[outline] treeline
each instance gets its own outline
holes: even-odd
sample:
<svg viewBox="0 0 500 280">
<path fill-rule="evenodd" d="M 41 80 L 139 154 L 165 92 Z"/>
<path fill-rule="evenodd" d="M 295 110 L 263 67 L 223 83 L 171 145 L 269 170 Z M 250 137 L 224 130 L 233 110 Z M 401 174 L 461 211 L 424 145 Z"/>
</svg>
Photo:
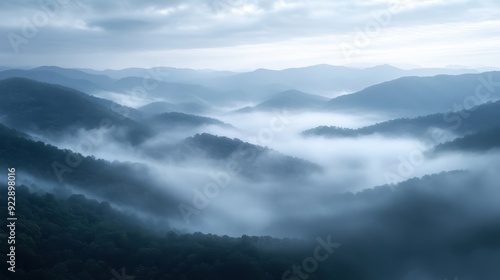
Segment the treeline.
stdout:
<svg viewBox="0 0 500 280">
<path fill-rule="evenodd" d="M 375 134 L 375 133 L 390 136 L 406 136 L 430 138 L 430 137 L 441 138 L 432 133 L 434 129 L 448 131 L 459 136 L 464 136 L 471 133 L 490 130 L 500 126 L 500 101 L 488 102 L 472 108 L 455 112 L 447 112 L 428 115 L 412 118 L 398 118 L 355 129 L 344 128 L 336 126 L 321 126 L 304 131 L 302 134 L 306 136 L 341 137 L 356 137 Z"/>
<path fill-rule="evenodd" d="M 293 264 L 300 264 L 305 257 L 312 254 L 314 246 L 298 240 L 243 236 L 238 238 L 197 233 L 191 234 L 179 234 L 172 231 L 162 235 L 146 229 L 143 222 L 115 211 L 108 203 L 86 199 L 83 195 L 76 195 L 63 199 L 50 194 L 41 194 L 31 193 L 27 187 L 21 186 L 16 189 L 16 215 L 18 219 L 16 231 L 16 273 L 2 269 L 3 279 L 50 280 L 76 279 L 80 280 L 111 279 L 119 275 L 134 276 L 136 280 L 143 279 L 182 279 L 186 280 L 223 279 L 240 279 L 244 280 L 269 279 L 281 279 L 284 272 L 290 269 Z M 330 279 L 332 265 L 327 260 L 315 274 L 311 274 L 309 279 Z M 0 252 L 7 252 L 8 245 L 2 237 Z M 3 226 L 0 230 L 0 236 L 5 237 L 8 231 Z M 0 195 L 0 201 L 6 201 L 6 195 L 4 191 Z M 0 217 L 5 220 L 7 214 L 3 210 Z"/>
<path fill-rule="evenodd" d="M 7 163 L 12 167 L 17 167 L 27 174 L 30 174 L 38 178 L 42 178 L 55 186 L 66 185 L 76 187 L 115 203 L 124 204 L 139 208 L 144 211 L 164 216 L 176 210 L 174 200 L 164 191 L 155 187 L 145 167 L 138 164 L 114 162 L 110 162 L 90 156 L 86 157 L 70 150 L 63 150 L 51 145 L 23 138 L 19 133 L 0 124 L 0 167 Z"/>
</svg>

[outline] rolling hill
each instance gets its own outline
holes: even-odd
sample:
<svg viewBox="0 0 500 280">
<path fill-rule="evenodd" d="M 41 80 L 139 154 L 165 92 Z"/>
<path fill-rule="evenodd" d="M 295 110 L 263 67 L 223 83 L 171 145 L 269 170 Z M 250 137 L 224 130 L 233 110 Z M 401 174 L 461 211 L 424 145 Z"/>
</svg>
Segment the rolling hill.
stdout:
<svg viewBox="0 0 500 280">
<path fill-rule="evenodd" d="M 472 98 L 476 93 L 477 88 L 483 85 L 483 81 L 491 81 L 495 82 L 500 80 L 500 71 L 477 74 L 467 74 L 455 76 L 450 76 L 442 75 L 431 77 L 406 77 L 372 86 L 355 93 L 337 97 L 329 101 L 325 108 L 332 111 L 344 111 L 356 113 L 376 113 L 390 115 L 396 117 L 412 117 L 453 110 L 456 104 L 464 106 L 464 102 L 471 102 L 466 98 Z M 500 96 L 494 95 L 491 91 L 490 98 L 481 101 L 485 102 L 489 100 L 498 100 Z M 482 88 L 481 95 L 487 95 L 485 88 Z M 474 106 L 480 104 L 471 104 Z M 487 86 L 491 88 L 491 84 Z"/>
<path fill-rule="evenodd" d="M 311 237 L 331 235 L 333 240 L 341 245 L 337 250 L 339 257 L 352 265 L 361 274 L 347 279 L 439 279 L 438 275 L 475 275 L 470 278 L 495 279 L 487 276 L 500 274 L 500 268 L 494 264 L 500 261 L 500 244 L 496 238 L 500 233 L 500 227 L 497 221 L 500 216 L 500 208 L 497 200 L 498 184 L 482 174 L 476 174 L 469 172 L 454 171 L 410 179 L 393 186 L 383 186 L 367 189 L 360 192 L 324 196 L 323 201 L 331 204 L 330 214 L 322 215 L 289 221 L 288 231 L 311 229 Z M 435 265 L 437 260 L 447 259 L 446 265 Z M 457 254 L 450 258 L 450 250 L 455 250 Z"/>
<path fill-rule="evenodd" d="M 179 129 L 190 129 L 202 126 L 215 125 L 229 128 L 233 126 L 227 124 L 216 119 L 206 117 L 198 116 L 175 112 L 170 113 L 163 113 L 152 117 L 146 120 L 146 122 L 151 124 L 154 127 L 158 129 L 168 130 Z"/>
<path fill-rule="evenodd" d="M 485 152 L 494 149 L 500 149 L 500 126 L 496 127 L 496 128 L 488 130 L 484 130 L 455 139 L 452 141 L 441 144 L 436 146 L 434 150 L 438 153 L 449 151 L 458 151 L 481 152 Z"/>
<path fill-rule="evenodd" d="M 43 135 L 47 137 L 63 137 L 75 132 L 80 129 L 96 129 L 114 126 L 114 134 L 119 140 L 137 144 L 154 134 L 145 126 L 112 111 L 110 107 L 105 106 L 105 101 L 72 89 L 22 78 L 10 78 L 0 81 L 0 96 L 3 100 L 0 104 L 0 114 L 2 123 L 28 133 L 31 132 Z"/>
<path fill-rule="evenodd" d="M 304 135 L 311 136 L 338 137 L 355 137 L 377 133 L 392 136 L 431 137 L 434 130 L 448 131 L 456 135 L 461 136 L 479 131 L 492 129 L 500 125 L 500 101 L 496 101 L 480 105 L 469 110 L 464 110 L 457 112 L 451 112 L 435 114 L 414 118 L 405 118 L 392 120 L 357 129 L 351 129 L 332 126 L 331 127 L 325 126 L 314 128 L 303 132 Z"/>
<path fill-rule="evenodd" d="M 207 106 L 200 103 L 192 102 L 180 103 L 176 104 L 165 102 L 157 101 L 159 102 L 152 102 L 137 109 L 146 116 L 151 116 L 164 113 L 175 112 L 183 113 L 188 114 L 202 114 L 207 112 L 210 110 Z"/>
<path fill-rule="evenodd" d="M 223 78 L 220 84 L 228 86 L 232 88 L 247 87 L 258 85 L 264 86 L 265 85 L 278 84 L 287 88 L 317 94 L 338 94 L 344 92 L 354 92 L 362 90 L 373 85 L 407 76 L 432 76 L 442 74 L 455 75 L 467 73 L 477 73 L 477 70 L 467 69 L 450 69 L 426 68 L 410 70 L 405 70 L 389 65 L 382 65 L 366 68 L 355 68 L 322 64 L 312 66 L 279 70 L 260 69 Z"/>
<path fill-rule="evenodd" d="M 25 178 L 29 175 L 43 180 L 34 180 L 40 185 L 49 184 L 51 189 L 46 191 L 53 191 L 63 183 L 66 187 L 75 188 L 66 191 L 79 193 L 83 192 L 116 204 L 125 205 L 148 212 L 163 215 L 176 211 L 174 200 L 166 191 L 162 191 L 155 187 L 148 177 L 144 176 L 145 168 L 137 164 L 104 161 L 91 156 L 86 157 L 68 150 L 62 150 L 54 146 L 24 138 L 18 132 L 0 124 L 0 167 L 14 167 L 23 174 L 21 178 Z M 68 162 L 68 155 L 71 155 L 72 160 Z"/>
<path fill-rule="evenodd" d="M 146 89 L 143 85 L 145 79 L 137 77 L 128 77 L 115 81 L 112 85 L 115 90 L 123 94 L 130 94 L 135 88 L 139 87 L 144 90 L 145 94 L 148 98 L 156 98 L 171 103 L 195 102 L 203 104 L 217 104 L 217 102 L 223 99 L 222 94 L 216 91 L 206 87 L 194 84 L 171 83 L 162 81 L 151 82 L 152 85 L 150 89 Z"/>
<path fill-rule="evenodd" d="M 78 80 L 85 80 L 90 82 L 103 88 L 107 88 L 112 83 L 116 80 L 108 76 L 101 74 L 92 74 L 82 71 L 74 69 L 63 68 L 54 66 L 42 66 L 29 70 L 32 71 L 40 71 L 51 72 L 59 74 L 63 76 Z"/>
<path fill-rule="evenodd" d="M 105 87 L 95 84 L 88 80 L 80 78 L 69 77 L 59 73 L 63 71 L 52 72 L 54 71 L 48 71 L 46 67 L 42 67 L 37 69 L 27 70 L 12 69 L 0 72 L 0 79 L 17 78 L 24 78 L 46 83 L 55 84 L 71 88 L 73 88 L 86 93 L 90 93 L 99 92 L 105 90 Z"/>
<path fill-rule="evenodd" d="M 328 98 L 322 96 L 309 94 L 295 90 L 290 90 L 282 92 L 275 95 L 271 98 L 253 107 L 246 107 L 234 112 L 240 112 L 244 113 L 258 111 L 286 110 L 293 111 L 300 111 L 317 110 L 321 108 L 325 105 L 328 100 Z"/>
<path fill-rule="evenodd" d="M 217 136 L 206 133 L 202 133 L 187 138 L 175 144 L 151 148 L 147 153 L 152 156 L 167 159 L 171 159 L 178 163 L 191 160 L 205 160 L 214 161 L 216 165 L 220 165 L 223 170 L 228 162 L 232 162 L 238 166 L 243 176 L 254 181 L 265 181 L 266 179 L 283 181 L 304 178 L 312 173 L 322 171 L 321 167 L 305 160 L 285 155 L 273 150 L 241 141 L 240 139 Z"/>
</svg>

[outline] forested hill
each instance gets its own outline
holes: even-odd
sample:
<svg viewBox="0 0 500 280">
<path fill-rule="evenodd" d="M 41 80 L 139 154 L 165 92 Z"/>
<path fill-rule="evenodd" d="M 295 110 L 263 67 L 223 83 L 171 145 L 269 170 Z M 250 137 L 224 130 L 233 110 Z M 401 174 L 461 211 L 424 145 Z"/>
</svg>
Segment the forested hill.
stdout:
<svg viewBox="0 0 500 280">
<path fill-rule="evenodd" d="M 70 88 L 35 81 L 23 78 L 11 78 L 0 81 L 0 116 L 5 124 L 25 132 L 35 132 L 50 137 L 64 137 L 80 129 L 99 129 L 111 127 L 119 128 L 114 136 L 125 142 L 136 144 L 140 143 L 154 134 L 147 126 L 140 124 L 113 111 L 112 107 L 103 105 L 111 102 L 102 99 L 96 98 Z"/>
<path fill-rule="evenodd" d="M 116 162 L 110 162 L 90 156 L 85 157 L 70 150 L 62 150 L 39 141 L 38 142 L 20 137 L 19 133 L 0 124 L 0 167 L 4 168 L 11 167 L 17 168 L 25 174 L 40 178 L 44 181 L 57 187 L 62 183 L 75 187 L 81 191 L 95 195 L 111 202 L 121 204 L 125 203 L 147 212 L 167 215 L 177 210 L 173 198 L 157 188 L 155 186 L 150 178 L 141 178 L 135 174 L 145 172 L 143 167 L 137 164 Z"/>
<path fill-rule="evenodd" d="M 2 268 L 2 279 L 11 280 L 103 280 L 116 279 L 119 274 L 123 279 L 200 280 L 210 279 L 229 280 L 282 279 L 283 273 L 291 268 L 294 263 L 300 263 L 316 246 L 296 240 L 244 236 L 237 238 L 198 233 L 190 234 L 178 234 L 172 231 L 162 235 L 142 229 L 148 227 L 133 217 L 126 216 L 113 210 L 108 203 L 89 200 L 81 195 L 74 195 L 68 198 L 59 198 L 49 194 L 40 194 L 30 193 L 26 187 L 22 186 L 16 189 L 17 218 L 18 216 L 16 248 L 17 261 L 15 275 Z M 308 279 L 327 279 L 328 275 L 348 275 L 355 276 L 356 272 L 333 265 L 334 258 L 330 258 Z M 1 242 L 0 249 L 3 253 L 8 251 L 7 242 Z M 6 227 L 0 227 L 0 236 L 7 236 Z M 0 195 L 0 201 L 7 201 L 3 191 Z M 0 217 L 5 220 L 7 211 L 1 211 Z"/>
</svg>

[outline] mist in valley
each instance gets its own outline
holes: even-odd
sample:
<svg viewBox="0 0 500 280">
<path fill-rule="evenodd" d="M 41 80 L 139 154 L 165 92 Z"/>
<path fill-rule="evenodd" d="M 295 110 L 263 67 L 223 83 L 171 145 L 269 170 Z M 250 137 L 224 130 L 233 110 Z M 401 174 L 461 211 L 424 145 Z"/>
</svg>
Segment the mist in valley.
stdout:
<svg viewBox="0 0 500 280">
<path fill-rule="evenodd" d="M 225 1 L 110 1 L 106 3 L 52 0 L 31 5 L 25 1 L 1 5 L 4 19 L 0 26 L 6 40 L 0 47 L 0 142 L 0 182 L 7 186 L 0 199 L 8 203 L 0 217 L 10 224 L 0 229 L 0 250 L 7 258 L 8 269 L 1 270 L 2 279 L 169 279 L 190 280 L 223 279 L 262 280 L 335 279 L 372 280 L 497 279 L 500 274 L 500 188 L 500 69 L 498 63 L 498 3 L 487 1 L 363 1 Z"/>
<path fill-rule="evenodd" d="M 298 238 L 311 241 L 323 235 L 341 245 L 332 261 L 348 262 L 367 274 L 412 279 L 443 273 L 459 265 L 469 264 L 460 275 L 474 275 L 480 269 L 486 269 L 482 275 L 493 275 L 496 270 L 491 262 L 500 256 L 496 251 L 479 253 L 470 249 L 495 244 L 489 236 L 499 231 L 494 221 L 500 213 L 496 200 L 500 151 L 496 136 L 498 119 L 493 117 L 500 102 L 494 93 L 474 107 L 411 118 L 380 113 L 376 110 L 356 111 L 329 109 L 328 104 L 337 100 L 296 91 L 286 91 L 252 102 L 223 92 L 209 102 L 196 99 L 176 103 L 167 97 L 149 98 L 147 90 L 140 97 L 123 91 L 121 99 L 106 100 L 98 93 L 88 96 L 49 84 L 14 78 L 0 84 L 6 91 L 20 83 L 39 98 L 53 91 L 67 99 L 68 118 L 59 118 L 50 113 L 60 105 L 44 101 L 44 107 L 33 105 L 17 107 L 19 96 L 6 93 L 2 131 L 6 160 L 24 166 L 18 174 L 18 182 L 36 193 L 52 193 L 61 199 L 74 199 L 79 194 L 139 221 L 137 225 L 159 234 L 173 231 L 182 234 L 199 232 L 224 236 L 271 236 L 275 238 Z M 414 262 L 396 256 L 405 252 L 418 255 Z M 435 256 L 444 260 L 439 268 L 433 265 Z M 451 258 L 449 250 L 466 251 Z M 388 270 L 387 264 L 395 264 L 399 269 Z M 477 75 L 487 78 L 493 72 Z M 92 116 L 84 112 L 100 112 Z M 191 112 L 203 107 L 206 111 Z M 424 247 L 420 244 L 435 244 Z"/>
<path fill-rule="evenodd" d="M 155 135 L 135 146 L 119 140 L 113 134 L 123 134 L 118 127 L 114 127 L 86 130 L 81 128 L 70 137 L 53 139 L 39 135 L 34 137 L 57 147 L 108 161 L 141 166 L 136 174 L 129 174 L 141 178 L 147 178 L 147 188 L 157 189 L 172 199 L 170 207 L 138 203 L 131 208 L 147 213 L 153 208 L 165 209 L 163 213 L 155 210 L 151 218 L 168 220 L 169 227 L 188 232 L 196 231 L 237 236 L 244 234 L 286 237 L 304 237 L 315 232 L 315 227 L 310 225 L 311 217 L 333 217 L 345 214 L 346 210 L 336 204 L 332 198 L 349 193 L 355 194 L 374 187 L 387 185 L 394 189 L 395 184 L 427 175 L 460 170 L 483 175 L 495 180 L 494 166 L 498 166 L 500 154 L 494 151 L 479 153 L 465 153 L 461 151 L 454 151 L 442 154 L 434 154 L 434 146 L 440 144 L 429 139 L 404 136 L 399 137 L 389 136 L 379 133 L 364 136 L 335 138 L 307 136 L 301 132 L 316 126 L 333 126 L 356 129 L 387 121 L 387 116 L 372 114 L 360 114 L 352 115 L 329 112 L 292 111 L 282 108 L 267 112 L 238 113 L 226 108 L 226 112 L 216 112 L 203 116 L 221 121 L 225 125 L 201 124 L 178 124 L 174 127 L 155 131 Z M 205 134 L 214 135 L 213 141 L 225 136 L 229 142 L 236 138 L 253 146 L 238 149 L 223 156 L 218 156 L 199 147 L 186 144 L 185 140 Z M 280 161 L 268 164 L 265 156 L 277 156 L 299 159 L 300 174 L 279 170 Z M 457 137 L 450 129 L 446 139 L 450 141 Z M 126 104 L 133 110 L 144 104 Z M 147 119 L 138 121 L 144 126 L 151 126 Z M 126 208 L 131 206 L 115 201 L 116 206 Z M 303 168 L 301 164 L 313 165 L 313 169 Z M 224 142 L 220 142 L 219 149 L 225 149 Z M 363 207 L 372 207 L 368 201 Z"/>
</svg>

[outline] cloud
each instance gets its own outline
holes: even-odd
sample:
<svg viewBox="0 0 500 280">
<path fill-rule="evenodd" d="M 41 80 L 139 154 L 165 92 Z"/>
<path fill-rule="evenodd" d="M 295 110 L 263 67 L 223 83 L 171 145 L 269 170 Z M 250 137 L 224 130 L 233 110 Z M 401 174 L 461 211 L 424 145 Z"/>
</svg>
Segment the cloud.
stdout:
<svg viewBox="0 0 500 280">
<path fill-rule="evenodd" d="M 261 67 L 279 68 L 294 64 L 298 66 L 319 63 L 347 64 L 337 46 L 342 43 L 352 43 L 359 30 L 364 30 L 366 25 L 374 20 L 374 14 L 386 13 L 394 1 L 330 1 L 322 0 L 308 1 L 286 0 L 264 1 L 260 0 L 174 1 L 92 1 L 46 0 L 39 3 L 20 1 L 13 3 L 2 3 L 0 30 L 4 35 L 4 44 L 0 45 L 0 56 L 5 64 L 58 64 L 65 66 L 104 68 L 119 68 L 126 65 L 122 58 L 138 57 L 129 61 L 127 66 L 150 66 L 159 60 L 166 65 L 205 68 L 227 68 L 238 69 L 255 67 L 252 61 L 264 57 Z M 476 41 L 480 45 L 467 53 L 476 54 L 477 64 L 492 63 L 495 53 L 484 54 L 483 42 L 500 38 L 500 33 L 481 23 L 494 22 L 499 16 L 500 4 L 494 1 L 468 1 L 464 0 L 444 1 L 431 0 L 425 1 L 399 0 L 401 11 L 392 15 L 390 21 L 369 45 L 363 48 L 357 59 L 376 63 L 379 51 L 383 49 L 386 57 L 399 49 L 392 46 L 390 41 L 395 38 L 412 45 L 417 50 L 421 44 L 433 44 L 446 48 L 456 47 L 450 52 L 457 54 L 441 60 L 443 64 L 460 64 L 461 51 L 447 34 L 455 34 L 457 38 Z M 19 45 L 19 52 L 15 58 L 7 35 L 12 32 L 22 36 L 27 24 L 31 23 L 39 29 L 34 36 L 27 38 L 29 43 Z M 407 57 L 403 62 L 415 64 L 427 57 L 434 62 L 439 55 L 425 53 L 412 59 Z M 434 31 L 429 34 L 414 32 L 427 29 L 440 30 L 443 35 L 439 41 L 435 41 Z M 107 60 L 95 59 L 90 66 L 87 54 L 108 56 Z M 207 57 L 202 61 L 190 58 L 190 55 Z M 63 56 L 55 54 L 55 50 L 67 53 Z M 274 56 L 274 48 L 282 55 Z M 43 17 L 44 12 L 47 16 L 47 21 Z"/>
<path fill-rule="evenodd" d="M 143 20 L 123 18 L 119 18 L 115 19 L 109 19 L 101 20 L 90 22 L 90 26 L 95 26 L 107 31 L 123 31 L 128 32 L 140 30 L 145 30 L 153 28 L 154 24 L 150 22 Z"/>
</svg>

